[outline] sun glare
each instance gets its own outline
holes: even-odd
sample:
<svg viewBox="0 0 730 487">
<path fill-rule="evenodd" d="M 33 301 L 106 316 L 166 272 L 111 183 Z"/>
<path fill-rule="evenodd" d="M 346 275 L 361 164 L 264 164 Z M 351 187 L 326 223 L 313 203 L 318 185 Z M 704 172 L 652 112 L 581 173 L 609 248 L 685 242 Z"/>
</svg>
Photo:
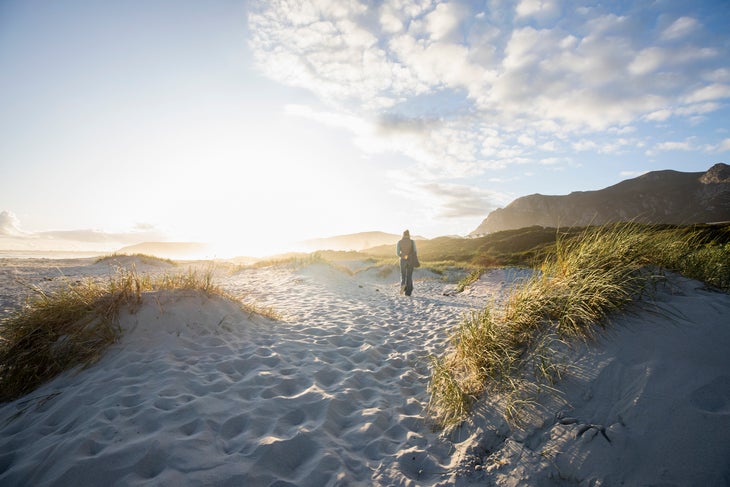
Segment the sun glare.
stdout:
<svg viewBox="0 0 730 487">
<path fill-rule="evenodd" d="M 247 240 L 231 239 L 226 239 L 211 243 L 210 252 L 213 258 L 228 259 L 238 257 L 252 257 L 259 258 L 271 256 L 284 253 L 292 250 L 292 246 L 288 246 L 275 241 L 267 241 L 264 239 L 251 239 Z"/>
</svg>

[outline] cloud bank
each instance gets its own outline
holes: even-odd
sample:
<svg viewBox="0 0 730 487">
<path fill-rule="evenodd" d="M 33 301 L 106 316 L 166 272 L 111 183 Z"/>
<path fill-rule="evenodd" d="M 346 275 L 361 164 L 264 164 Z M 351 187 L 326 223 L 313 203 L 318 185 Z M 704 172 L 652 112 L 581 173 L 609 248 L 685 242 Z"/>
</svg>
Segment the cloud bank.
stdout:
<svg viewBox="0 0 730 487">
<path fill-rule="evenodd" d="M 635 124 L 660 124 L 672 119 L 691 119 L 719 110 L 730 96 L 730 59 L 726 36 L 705 24 L 707 15 L 727 11 L 726 6 L 677 2 L 634 2 L 624 5 L 539 0 L 470 2 L 418 0 L 268 0 L 255 3 L 249 14 L 250 43 L 258 69 L 270 78 L 287 85 L 304 88 L 315 94 L 370 151 L 397 151 L 419 162 L 424 180 L 443 180 L 475 177 L 493 169 L 524 163 L 556 163 L 550 153 L 572 151 L 578 135 L 583 148 L 602 145 L 594 137 L 611 131 L 632 130 Z M 623 144 L 642 144 L 637 138 Z"/>
<path fill-rule="evenodd" d="M 0 213 L 0 250 L 23 250 L 57 251 L 72 250 L 95 251 L 114 251 L 122 246 L 149 241 L 166 241 L 165 236 L 153 226 L 146 224 L 139 224 L 129 232 L 108 232 L 91 229 L 47 231 L 43 232 L 31 232 L 23 230 L 19 220 L 13 212 L 5 210 Z"/>
</svg>

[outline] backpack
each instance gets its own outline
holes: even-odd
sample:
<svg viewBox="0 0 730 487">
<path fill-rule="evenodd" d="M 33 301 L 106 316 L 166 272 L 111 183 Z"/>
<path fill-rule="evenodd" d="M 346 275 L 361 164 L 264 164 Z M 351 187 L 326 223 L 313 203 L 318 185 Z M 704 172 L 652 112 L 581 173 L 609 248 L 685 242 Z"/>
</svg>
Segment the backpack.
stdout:
<svg viewBox="0 0 730 487">
<path fill-rule="evenodd" d="M 401 253 L 401 257 L 405 259 L 408 259 L 413 250 L 413 242 L 409 238 L 407 239 L 405 238 L 401 240 L 400 247 Z"/>
</svg>

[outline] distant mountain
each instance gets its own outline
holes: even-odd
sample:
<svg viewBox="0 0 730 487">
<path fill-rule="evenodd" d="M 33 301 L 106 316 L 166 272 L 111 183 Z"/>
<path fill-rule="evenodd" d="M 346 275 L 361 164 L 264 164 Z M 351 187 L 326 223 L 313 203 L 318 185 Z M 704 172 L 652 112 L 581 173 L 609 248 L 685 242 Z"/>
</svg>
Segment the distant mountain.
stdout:
<svg viewBox="0 0 730 487">
<path fill-rule="evenodd" d="M 536 194 L 518 198 L 504 208 L 493 211 L 469 236 L 473 236 L 537 225 L 547 227 L 565 227 L 595 225 L 624 221 L 633 221 L 645 223 L 688 224 L 726 221 L 730 220 L 730 166 L 719 162 L 705 172 L 687 173 L 669 170 L 650 172 L 640 176 L 597 191 L 576 192 L 561 196 L 548 196 Z"/>
<path fill-rule="evenodd" d="M 193 259 L 209 258 L 210 250 L 209 245 L 203 243 L 187 242 L 145 242 L 137 244 L 123 247 L 115 252 L 119 254 L 144 254 L 163 258 L 188 260 Z"/>
<path fill-rule="evenodd" d="M 297 246 L 306 251 L 327 250 L 331 250 L 346 251 L 351 250 L 358 251 L 380 246 L 385 245 L 395 245 L 402 235 L 388 233 L 376 231 L 366 232 L 314 239 L 299 242 Z M 424 237 L 413 236 L 414 241 Z"/>
</svg>

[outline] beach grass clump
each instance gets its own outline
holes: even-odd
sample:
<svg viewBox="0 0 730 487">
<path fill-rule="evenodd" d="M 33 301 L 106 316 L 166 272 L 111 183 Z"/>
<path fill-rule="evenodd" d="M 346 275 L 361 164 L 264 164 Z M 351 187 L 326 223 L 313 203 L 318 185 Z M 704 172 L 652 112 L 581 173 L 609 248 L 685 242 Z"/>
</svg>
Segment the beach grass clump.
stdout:
<svg viewBox="0 0 730 487">
<path fill-rule="evenodd" d="M 617 225 L 588 229 L 579 237 L 559 239 L 554 252 L 535 271 L 532 277 L 513 288 L 504 302 L 465 317 L 450 337 L 451 349 L 434 370 L 429 388 L 431 396 L 431 411 L 442 426 L 452 425 L 465 418 L 464 405 L 474 400 L 486 390 L 521 400 L 509 404 L 531 403 L 522 392 L 528 387 L 525 376 L 532 376 L 533 389 L 542 390 L 541 383 L 550 385 L 562 375 L 558 350 L 569 339 L 587 339 L 593 336 L 597 325 L 603 326 L 610 315 L 641 295 L 651 275 L 641 270 L 648 262 L 646 255 L 650 234 L 635 225 Z M 513 406 L 508 419 L 514 420 L 517 415 Z"/>
<path fill-rule="evenodd" d="M 456 292 L 459 293 L 463 292 L 467 287 L 477 281 L 485 271 L 485 269 L 480 267 L 471 271 L 466 277 L 462 279 L 457 283 Z"/>
<path fill-rule="evenodd" d="M 191 270 L 186 273 L 153 277 L 137 273 L 133 270 L 120 270 L 107 280 L 89 280 L 73 282 L 52 291 L 45 291 L 35 287 L 23 307 L 0 322 L 0 401 L 9 401 L 26 394 L 62 372 L 78 366 L 86 367 L 96 362 L 100 358 L 107 347 L 119 340 L 122 332 L 118 320 L 120 312 L 124 309 L 134 310 L 141 302 L 143 293 L 148 291 L 182 289 L 202 291 L 209 295 L 216 294 L 225 295 L 224 291 L 214 284 L 212 271 L 201 273 Z"/>
<path fill-rule="evenodd" d="M 432 355 L 431 360 L 431 377 L 428 387 L 431 398 L 428 405 L 428 410 L 441 426 L 454 424 L 461 420 L 469 414 L 475 398 L 455 374 L 455 369 L 447 358 L 446 360 Z"/>
<path fill-rule="evenodd" d="M 657 232 L 651 242 L 651 248 L 652 262 L 658 266 L 704 282 L 709 285 L 725 291 L 730 291 L 730 227 L 723 227 L 712 232 L 705 228 L 693 229 L 674 229 Z"/>
<path fill-rule="evenodd" d="M 106 347 L 118 339 L 121 332 L 114 322 L 121 304 L 129 301 L 133 294 L 131 289 L 109 293 L 92 281 L 74 284 L 49 294 L 39 291 L 29 299 L 24 308 L 4 321 L 0 329 L 0 401 L 7 401 L 26 394 L 66 369 L 79 365 L 87 365 L 95 362 Z"/>
</svg>

